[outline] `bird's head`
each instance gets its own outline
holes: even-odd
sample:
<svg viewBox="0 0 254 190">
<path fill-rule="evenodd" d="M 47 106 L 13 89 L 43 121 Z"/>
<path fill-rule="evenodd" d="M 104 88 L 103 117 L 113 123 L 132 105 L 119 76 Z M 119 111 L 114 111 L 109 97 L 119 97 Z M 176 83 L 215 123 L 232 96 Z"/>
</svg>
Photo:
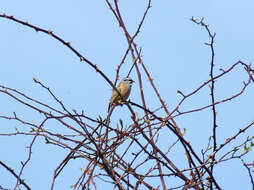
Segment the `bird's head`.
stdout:
<svg viewBox="0 0 254 190">
<path fill-rule="evenodd" d="M 128 77 L 125 78 L 121 81 L 124 82 L 129 86 L 131 87 L 132 85 L 135 81 Z"/>
</svg>

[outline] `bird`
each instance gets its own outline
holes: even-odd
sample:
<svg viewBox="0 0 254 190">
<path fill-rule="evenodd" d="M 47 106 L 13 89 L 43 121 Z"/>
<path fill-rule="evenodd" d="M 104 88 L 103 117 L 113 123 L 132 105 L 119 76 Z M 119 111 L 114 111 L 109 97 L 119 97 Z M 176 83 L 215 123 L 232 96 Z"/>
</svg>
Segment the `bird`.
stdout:
<svg viewBox="0 0 254 190">
<path fill-rule="evenodd" d="M 123 104 L 125 100 L 129 97 L 131 90 L 132 84 L 135 81 L 128 77 L 125 77 L 116 87 L 119 92 L 119 93 L 114 89 L 112 91 L 112 96 L 111 96 L 108 108 L 108 112 L 109 112 L 113 105 L 116 104 Z M 119 95 L 120 92 L 121 96 Z"/>
</svg>

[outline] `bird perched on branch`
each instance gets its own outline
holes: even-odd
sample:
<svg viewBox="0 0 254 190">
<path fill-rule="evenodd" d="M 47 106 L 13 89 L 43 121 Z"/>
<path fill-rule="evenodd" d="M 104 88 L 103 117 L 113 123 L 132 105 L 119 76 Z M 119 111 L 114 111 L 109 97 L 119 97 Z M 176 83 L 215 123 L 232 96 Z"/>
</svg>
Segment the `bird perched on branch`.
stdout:
<svg viewBox="0 0 254 190">
<path fill-rule="evenodd" d="M 112 94 L 108 108 L 108 112 L 109 112 L 113 105 L 116 104 L 123 104 L 125 100 L 129 97 L 131 90 L 132 85 L 134 81 L 131 78 L 127 77 L 125 78 L 117 85 L 117 89 L 119 92 L 119 93 L 114 89 L 113 88 Z M 121 96 L 119 94 L 120 92 Z"/>
</svg>

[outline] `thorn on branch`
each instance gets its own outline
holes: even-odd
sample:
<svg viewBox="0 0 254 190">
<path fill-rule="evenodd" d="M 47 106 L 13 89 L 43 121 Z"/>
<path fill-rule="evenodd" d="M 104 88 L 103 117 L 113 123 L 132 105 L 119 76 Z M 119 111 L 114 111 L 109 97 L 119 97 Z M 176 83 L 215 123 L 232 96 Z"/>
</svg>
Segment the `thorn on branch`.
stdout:
<svg viewBox="0 0 254 190">
<path fill-rule="evenodd" d="M 52 36 L 53 35 L 53 31 L 49 30 L 48 29 L 48 34 Z"/>
<path fill-rule="evenodd" d="M 181 113 L 178 109 L 176 110 L 178 114 L 182 114 Z"/>
<path fill-rule="evenodd" d="M 94 67 L 97 73 L 99 70 L 96 64 L 94 64 Z"/>
<path fill-rule="evenodd" d="M 40 79 L 39 78 L 35 78 L 35 76 L 33 79 L 35 83 L 40 83 Z"/>
<path fill-rule="evenodd" d="M 224 74 L 225 70 L 221 68 L 220 68 L 219 70 L 223 72 Z"/>
<path fill-rule="evenodd" d="M 49 138 L 45 137 L 45 144 L 50 144 L 51 142 L 47 139 Z"/>
<path fill-rule="evenodd" d="M 177 90 L 177 93 L 183 96 L 184 97 L 186 96 L 181 92 L 183 91 Z"/>
<path fill-rule="evenodd" d="M 80 62 L 84 61 L 85 60 L 83 56 L 80 56 Z"/>
<path fill-rule="evenodd" d="M 239 129 L 239 133 L 241 133 L 245 131 L 243 129 Z"/>
<path fill-rule="evenodd" d="M 13 112 L 15 119 L 17 118 L 16 114 L 17 113 Z"/>
</svg>

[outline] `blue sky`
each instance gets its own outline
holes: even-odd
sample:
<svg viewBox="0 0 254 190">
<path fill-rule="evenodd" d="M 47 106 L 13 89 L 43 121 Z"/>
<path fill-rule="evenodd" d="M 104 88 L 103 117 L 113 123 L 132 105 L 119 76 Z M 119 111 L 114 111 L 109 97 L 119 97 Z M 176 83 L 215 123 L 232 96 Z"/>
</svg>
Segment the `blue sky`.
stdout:
<svg viewBox="0 0 254 190">
<path fill-rule="evenodd" d="M 216 32 L 215 45 L 215 73 L 220 73 L 219 68 L 225 69 L 239 60 L 248 64 L 253 62 L 254 39 L 253 34 L 254 2 L 250 0 L 240 1 L 233 0 L 195 1 L 153 1 L 150 10 L 136 42 L 142 49 L 143 60 L 153 78 L 161 95 L 171 110 L 177 105 L 181 97 L 176 93 L 178 89 L 187 94 L 209 79 L 210 59 L 209 47 L 203 44 L 209 40 L 206 30 L 190 21 L 191 17 L 199 18 L 204 17 L 212 31 Z M 103 78 L 84 62 L 80 63 L 79 58 L 63 45 L 51 37 L 0 17 L 0 47 L 1 57 L 0 84 L 17 89 L 51 105 L 57 105 L 46 92 L 33 82 L 34 77 L 38 78 L 45 84 L 50 87 L 69 109 L 84 110 L 92 117 L 105 116 L 111 92 L 111 87 Z M 123 33 L 111 12 L 104 1 L 69 1 L 65 0 L 23 1 L 2 0 L 0 12 L 7 14 L 52 31 L 67 41 L 87 58 L 97 65 L 110 79 L 114 81 L 116 67 L 120 62 L 128 46 Z M 39 139 L 33 151 L 32 160 L 25 170 L 23 177 L 33 189 L 49 189 L 54 170 L 68 152 L 45 144 L 43 139 Z M 218 106 L 218 139 L 220 143 L 253 120 L 253 85 L 250 85 L 245 93 L 240 97 L 234 100 Z M 189 114 L 176 119 L 180 127 L 187 129 L 186 137 L 198 151 L 205 147 L 212 128 L 210 108 L 202 113 Z M 250 185 L 247 170 L 242 167 L 238 159 L 224 163 L 215 175 L 224 189 L 250 189 Z M 31 142 L 31 137 L 25 136 L 4 137 L 0 136 L 0 144 L 5 145 L 0 150 L 0 158 L 17 171 L 20 167 L 20 162 L 28 157 L 25 148 Z M 218 99 L 227 97 L 239 91 L 247 77 L 242 68 L 238 68 L 217 83 L 215 92 Z M 134 33 L 146 6 L 145 1 L 130 0 L 126 1 L 121 0 L 119 6 L 130 34 Z M 14 111 L 23 118 L 36 122 L 40 116 L 0 93 L 0 115 L 11 115 Z M 71 162 L 63 174 L 61 179 L 56 181 L 56 189 L 67 189 L 80 174 L 80 168 L 85 166 L 83 162 Z M 207 88 L 183 104 L 182 110 L 187 110 L 210 104 L 209 90 Z M 146 102 L 151 109 L 157 108 L 159 103 L 142 70 Z M 14 180 L 4 169 L 0 167 L 0 184 L 11 188 Z M 15 131 L 15 127 L 23 128 L 16 123 L 12 123 L 0 120 L 0 133 Z M 112 117 L 114 123 L 128 115 L 127 108 L 117 108 Z M 134 84 L 130 99 L 141 104 L 138 84 Z M 126 75 L 132 61 L 129 56 L 120 74 L 121 79 Z M 254 132 L 253 127 L 239 137 L 239 143 L 244 141 L 247 136 L 252 136 Z M 246 161 L 253 162 L 253 151 L 246 157 Z M 176 154 L 175 161 L 181 163 L 181 157 Z M 137 76 L 134 71 L 130 76 L 137 81 Z M 163 137 L 161 142 L 166 141 L 167 137 Z"/>
</svg>

